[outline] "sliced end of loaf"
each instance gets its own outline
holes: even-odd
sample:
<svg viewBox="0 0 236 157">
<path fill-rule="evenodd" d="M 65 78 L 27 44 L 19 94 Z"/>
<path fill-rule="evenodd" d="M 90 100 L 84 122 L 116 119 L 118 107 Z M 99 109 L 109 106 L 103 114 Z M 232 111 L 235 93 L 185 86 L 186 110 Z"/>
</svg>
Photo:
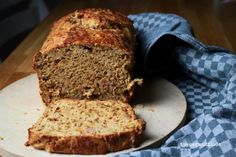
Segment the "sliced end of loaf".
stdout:
<svg viewBox="0 0 236 157">
<path fill-rule="evenodd" d="M 45 111 L 43 115 L 29 131 L 29 139 L 27 144 L 39 149 L 44 149 L 50 152 L 64 153 L 95 154 L 103 154 L 137 146 L 140 142 L 140 140 L 145 128 L 145 123 L 142 119 L 137 119 L 133 110 L 128 104 L 118 101 L 108 100 L 110 101 L 93 101 L 79 100 L 64 99 L 53 102 Z"/>
<path fill-rule="evenodd" d="M 54 100 L 61 98 L 66 98 L 87 99 L 94 100 L 92 99 L 105 100 L 110 99 L 119 100 L 126 102 L 130 99 L 133 94 L 133 88 L 138 80 L 132 80 L 130 74 L 132 69 L 133 63 L 133 56 L 122 50 L 115 50 L 107 48 L 96 47 L 76 46 L 69 46 L 69 47 L 58 49 L 46 54 L 38 53 L 35 57 L 35 62 L 34 67 L 36 70 L 38 75 L 41 92 L 41 95 L 45 103 L 47 104 Z"/>
</svg>

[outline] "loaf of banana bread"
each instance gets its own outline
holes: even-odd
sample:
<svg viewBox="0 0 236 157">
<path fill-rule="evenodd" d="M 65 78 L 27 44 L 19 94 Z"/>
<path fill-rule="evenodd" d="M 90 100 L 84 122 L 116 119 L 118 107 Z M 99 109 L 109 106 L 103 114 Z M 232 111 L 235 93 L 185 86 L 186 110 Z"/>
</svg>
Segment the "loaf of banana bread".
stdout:
<svg viewBox="0 0 236 157">
<path fill-rule="evenodd" d="M 140 144 L 141 137 L 145 128 L 145 123 L 143 120 L 136 118 L 135 114 L 132 108 L 129 104 L 118 101 L 109 100 L 103 101 L 98 100 L 92 101 L 93 100 L 63 99 L 55 101 L 47 107 L 42 117 L 28 130 L 29 134 L 28 141 L 25 145 L 30 145 L 38 149 L 44 149 L 49 152 L 76 154 L 76 153 L 83 154 L 104 154 L 110 152 L 112 152 L 134 147 Z"/>
<path fill-rule="evenodd" d="M 135 37 L 132 23 L 124 14 L 106 9 L 83 9 L 85 10 L 76 11 L 60 19 L 54 23 L 48 36 L 41 49 L 35 54 L 33 66 L 37 73 L 40 87 L 40 91 L 43 101 L 47 104 L 54 100 L 61 98 L 94 99 L 104 100 L 108 99 L 119 100 L 126 102 L 130 99 L 133 94 L 133 89 L 136 83 L 141 83 L 141 79 L 133 79 L 131 73 L 134 62 L 134 57 Z"/>
</svg>

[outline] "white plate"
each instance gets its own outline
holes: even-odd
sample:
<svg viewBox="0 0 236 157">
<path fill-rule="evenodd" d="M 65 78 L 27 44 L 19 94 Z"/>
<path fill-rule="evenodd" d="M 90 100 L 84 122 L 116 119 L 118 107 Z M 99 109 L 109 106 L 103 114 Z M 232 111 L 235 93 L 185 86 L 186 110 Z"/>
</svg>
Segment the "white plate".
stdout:
<svg viewBox="0 0 236 157">
<path fill-rule="evenodd" d="M 42 157 L 51 157 L 84 156 L 86 155 L 51 154 L 41 150 L 36 150 L 31 147 L 27 147 L 23 144 L 27 141 L 28 134 L 27 129 L 32 126 L 44 111 L 44 107 L 39 94 L 37 75 L 33 74 L 13 83 L 0 91 L 0 155 L 13 156 Z M 109 155 L 113 155 L 119 153 L 131 152 L 154 144 L 157 145 L 161 143 L 165 137 L 166 137 L 184 121 L 186 109 L 186 102 L 184 97 L 177 87 L 166 80 L 160 78 L 156 78 L 151 80 L 151 79 L 144 80 L 144 86 L 137 88 L 134 100 L 135 107 L 135 111 L 138 116 L 146 121 L 146 128 L 143 140 L 139 147 L 126 150 L 114 153 L 106 154 Z"/>
</svg>

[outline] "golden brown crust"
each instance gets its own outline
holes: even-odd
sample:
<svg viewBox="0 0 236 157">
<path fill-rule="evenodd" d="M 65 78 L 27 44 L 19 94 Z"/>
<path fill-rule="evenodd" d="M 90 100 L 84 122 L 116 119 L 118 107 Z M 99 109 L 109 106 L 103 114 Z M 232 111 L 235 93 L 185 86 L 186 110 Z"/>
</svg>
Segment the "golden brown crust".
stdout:
<svg viewBox="0 0 236 157">
<path fill-rule="evenodd" d="M 71 16 L 73 16 L 77 19 L 84 19 L 80 22 L 87 27 L 98 28 L 105 29 L 113 28 L 132 27 L 132 23 L 127 17 L 122 14 L 118 12 L 107 9 L 95 8 L 86 8 L 88 9 L 84 9 L 71 14 Z"/>
<path fill-rule="evenodd" d="M 132 51 L 134 48 L 134 40 L 132 22 L 126 17 L 120 13 L 106 9 L 83 9 L 85 10 L 76 11 L 62 18 L 53 24 L 51 31 L 48 36 L 41 49 L 40 48 L 40 53 L 47 53 L 52 50 L 58 48 L 65 47 L 71 45 L 81 45 L 94 46 L 109 47 L 115 49 L 119 49 L 127 51 Z"/>
<path fill-rule="evenodd" d="M 29 141 L 27 141 L 26 145 L 31 145 L 36 148 L 39 149 L 44 149 L 49 152 L 56 153 L 79 154 L 103 154 L 111 152 L 119 151 L 125 149 L 138 146 L 140 144 L 141 138 L 142 135 L 145 128 L 145 122 L 142 120 L 140 120 L 140 126 L 137 130 L 130 132 L 115 133 L 113 134 L 108 135 L 92 136 L 72 136 L 62 137 L 56 136 L 42 135 L 32 132 L 31 133 L 31 129 L 28 130 L 29 134 Z"/>
</svg>

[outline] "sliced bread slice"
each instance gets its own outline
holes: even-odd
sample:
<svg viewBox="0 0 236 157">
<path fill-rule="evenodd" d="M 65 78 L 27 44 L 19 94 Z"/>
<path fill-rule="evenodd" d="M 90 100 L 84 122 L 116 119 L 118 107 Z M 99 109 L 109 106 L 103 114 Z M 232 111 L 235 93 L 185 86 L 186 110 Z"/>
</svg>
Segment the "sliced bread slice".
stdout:
<svg viewBox="0 0 236 157">
<path fill-rule="evenodd" d="M 140 144 L 140 140 L 145 128 L 145 122 L 142 120 L 137 118 L 133 109 L 129 104 L 118 101 L 109 100 L 105 101 L 98 101 L 100 100 L 92 101 L 68 99 L 60 99 L 47 107 L 42 117 L 28 130 L 29 136 L 26 145 L 30 145 L 38 149 L 44 149 L 49 152 L 76 154 L 103 154 L 121 150 L 137 146 Z"/>
</svg>

